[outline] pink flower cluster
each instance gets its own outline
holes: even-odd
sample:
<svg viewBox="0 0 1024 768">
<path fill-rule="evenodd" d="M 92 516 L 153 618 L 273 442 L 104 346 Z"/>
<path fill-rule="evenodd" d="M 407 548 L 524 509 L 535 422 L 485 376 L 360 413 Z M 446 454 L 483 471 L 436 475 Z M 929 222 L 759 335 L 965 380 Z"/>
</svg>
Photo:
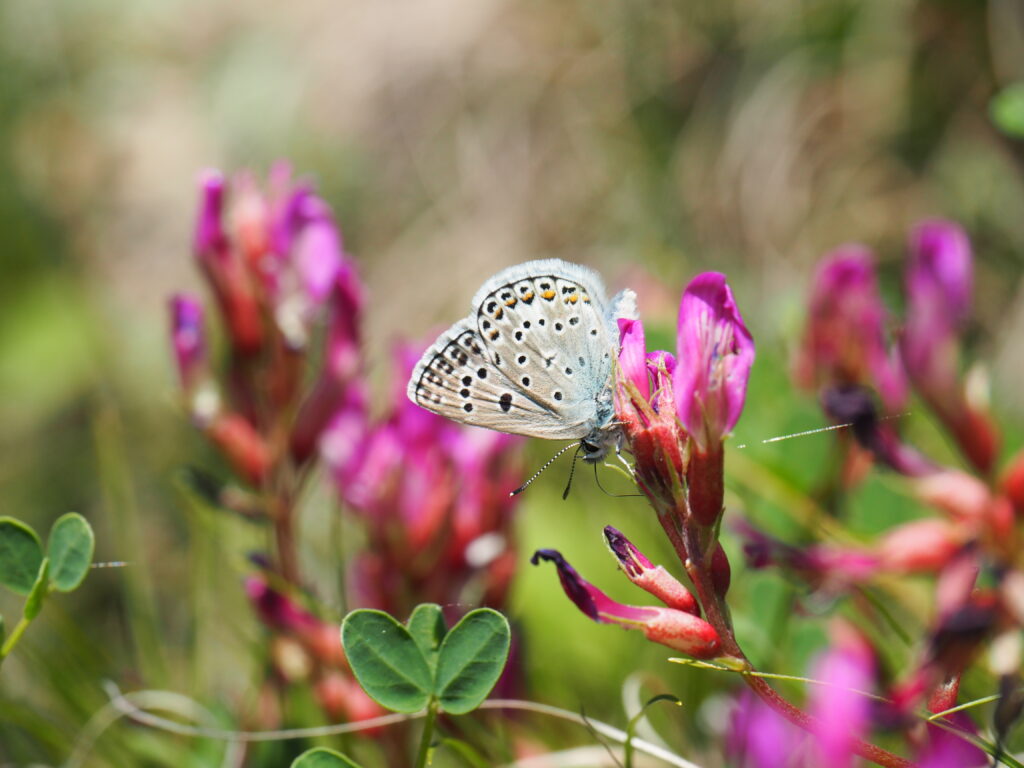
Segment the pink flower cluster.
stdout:
<svg viewBox="0 0 1024 768">
<path fill-rule="evenodd" d="M 171 298 L 171 340 L 185 403 L 196 425 L 220 450 L 245 489 L 209 481 L 205 493 L 216 503 L 267 525 L 273 541 L 270 556 L 256 555 L 262 572 L 246 581 L 247 596 L 271 635 L 271 652 L 278 685 L 307 681 L 330 717 L 364 718 L 380 712 L 357 686 L 342 656 L 337 624 L 318 617 L 302 575 L 297 506 L 315 463 L 323 460 L 340 498 L 365 532 L 366 543 L 348 562 L 349 603 L 355 607 L 378 607 L 403 617 L 422 601 L 469 608 L 483 603 L 502 608 L 516 566 L 512 519 L 516 504 L 509 492 L 522 482 L 517 438 L 454 424 L 408 403 L 403 386 L 417 357 L 408 346 L 398 349 L 393 401 L 382 418 L 372 416 L 360 335 L 365 293 L 329 208 L 308 183 L 294 180 L 287 164 L 274 167 L 264 187 L 246 172 L 229 181 L 215 171 L 202 176 L 194 252 L 214 300 L 224 335 L 224 362 L 216 361 L 207 338 L 204 304 L 194 296 L 179 294 Z"/>
<path fill-rule="evenodd" d="M 795 369 L 799 384 L 820 389 L 826 410 L 838 421 L 855 423 L 858 440 L 881 461 L 905 474 L 929 474 L 935 467 L 898 441 L 891 426 L 879 422 L 869 391 L 878 392 L 887 414 L 896 414 L 907 402 L 910 385 L 951 434 L 968 462 L 985 477 L 993 471 L 998 450 L 998 432 L 982 405 L 969 398 L 960 367 L 961 336 L 970 315 L 972 280 L 972 252 L 965 232 L 955 223 L 933 219 L 917 226 L 910 234 L 905 278 L 906 312 L 898 334 L 888 333 L 890 317 L 879 296 L 872 252 L 863 246 L 846 245 L 833 252 L 820 264 L 812 284 L 809 319 Z"/>
<path fill-rule="evenodd" d="M 376 421 L 370 418 L 362 398 L 354 398 L 335 415 L 322 441 L 323 456 L 344 502 L 363 520 L 368 541 L 352 559 L 351 582 L 357 604 L 405 616 L 418 602 L 503 606 L 517 560 L 511 526 L 518 499 L 509 494 L 523 481 L 519 450 L 523 439 L 494 431 L 460 425 L 422 409 L 408 400 L 404 387 L 421 350 L 402 345 L 396 350 L 394 386 L 389 411 Z"/>
<path fill-rule="evenodd" d="M 1018 637 L 1024 625 L 1024 563 L 1020 562 L 1021 522 L 1024 518 L 1024 453 L 1009 461 L 1001 477 L 997 476 L 998 430 L 986 407 L 970 396 L 961 367 L 963 331 L 970 318 L 973 255 L 965 232 L 952 222 L 931 219 L 912 230 L 905 278 L 906 308 L 901 325 L 896 325 L 880 300 L 871 252 L 860 246 L 843 246 L 821 264 L 812 286 L 809 317 L 796 369 L 799 383 L 819 389 L 825 410 L 836 422 L 849 424 L 858 447 L 847 444 L 847 467 L 860 464 L 859 470 L 843 472 L 843 484 L 848 490 L 865 471 L 864 456 L 907 477 L 906 489 L 932 514 L 892 528 L 867 545 L 817 543 L 804 547 L 790 546 L 744 524 L 739 525 L 753 566 L 781 565 L 813 588 L 838 594 L 881 575 L 929 574 L 935 576 L 935 611 L 924 646 L 911 670 L 888 692 L 900 711 L 907 712 L 923 702 L 935 713 L 956 705 L 961 675 L 987 646 L 990 667 L 1006 686 L 1016 687 L 1021 663 Z M 893 420 L 884 421 L 875 402 L 876 392 L 885 414 L 894 415 L 906 406 L 912 392 L 930 410 L 962 455 L 963 466 L 946 466 L 903 441 Z"/>
<path fill-rule="evenodd" d="M 210 361 L 201 300 L 181 293 L 171 299 L 172 339 L 183 392 L 194 420 L 221 449 L 240 476 L 256 487 L 274 482 L 271 473 L 289 464 L 301 466 L 313 458 L 319 437 L 359 369 L 359 315 L 363 292 L 327 206 L 306 184 L 293 182 L 288 165 L 274 167 L 266 191 L 260 188 L 250 174 L 241 174 L 229 188 L 223 176 L 214 171 L 204 175 L 194 240 L 195 255 L 213 295 L 226 332 L 229 351 L 228 371 L 221 377 Z M 306 385 L 311 358 L 323 357 L 310 387 Z M 319 328 L 326 321 L 327 330 L 320 350 L 313 350 Z"/>
<path fill-rule="evenodd" d="M 722 603 L 731 578 L 728 560 L 716 537 L 723 508 L 724 439 L 736 424 L 743 409 L 755 347 L 723 274 L 710 272 L 696 276 L 682 294 L 678 315 L 676 355 L 665 351 L 647 352 L 643 325 L 639 320 L 619 319 L 620 347 L 615 383 L 615 408 L 638 487 L 649 499 L 698 592 L 696 598 L 661 566 L 656 567 L 617 530 L 605 528 L 607 543 L 632 581 L 664 602 L 668 608 L 636 607 L 616 603 L 581 578 L 555 550 L 538 550 L 533 559 L 555 562 L 563 588 L 579 608 L 593 619 L 643 631 L 648 638 L 698 658 L 711 658 L 723 653 L 739 658 Z"/>
</svg>

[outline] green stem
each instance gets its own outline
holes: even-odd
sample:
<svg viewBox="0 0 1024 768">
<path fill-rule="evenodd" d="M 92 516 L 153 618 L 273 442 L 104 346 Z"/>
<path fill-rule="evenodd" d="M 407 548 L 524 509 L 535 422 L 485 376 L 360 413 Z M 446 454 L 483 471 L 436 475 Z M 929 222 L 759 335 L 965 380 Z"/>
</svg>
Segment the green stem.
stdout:
<svg viewBox="0 0 1024 768">
<path fill-rule="evenodd" d="M 417 768 L 426 768 L 438 710 L 436 701 L 432 699 L 427 706 L 427 712 L 425 720 L 415 767 Z"/>
<path fill-rule="evenodd" d="M 23 616 L 15 626 L 11 633 L 7 638 L 0 650 L 0 664 L 12 650 L 30 623 L 30 620 Z"/>
</svg>

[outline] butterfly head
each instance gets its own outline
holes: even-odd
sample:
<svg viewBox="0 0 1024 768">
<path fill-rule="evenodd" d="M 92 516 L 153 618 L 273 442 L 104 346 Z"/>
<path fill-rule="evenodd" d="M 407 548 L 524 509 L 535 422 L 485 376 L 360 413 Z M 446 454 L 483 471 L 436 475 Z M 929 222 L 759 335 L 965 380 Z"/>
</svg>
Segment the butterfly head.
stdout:
<svg viewBox="0 0 1024 768">
<path fill-rule="evenodd" d="M 610 450 L 618 451 L 622 445 L 623 435 L 619 422 L 611 422 L 596 428 L 580 440 L 580 447 L 584 461 L 595 464 L 603 460 Z"/>
</svg>

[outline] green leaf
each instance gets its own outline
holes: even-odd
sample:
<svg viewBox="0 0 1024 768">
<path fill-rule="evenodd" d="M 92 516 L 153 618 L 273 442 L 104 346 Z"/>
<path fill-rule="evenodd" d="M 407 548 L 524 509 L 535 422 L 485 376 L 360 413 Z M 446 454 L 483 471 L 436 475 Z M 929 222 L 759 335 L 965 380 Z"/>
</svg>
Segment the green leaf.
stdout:
<svg viewBox="0 0 1024 768">
<path fill-rule="evenodd" d="M 290 768 L 360 768 L 359 765 L 336 751 L 321 747 L 312 749 L 305 752 L 294 760 Z"/>
<path fill-rule="evenodd" d="M 44 558 L 41 564 L 34 584 L 27 598 L 23 608 L 23 615 L 25 619 L 31 621 L 39 614 L 44 600 L 48 593 L 49 584 L 48 579 L 50 568 L 50 562 L 48 558 Z"/>
<path fill-rule="evenodd" d="M 10 517 L 0 517 L 0 583 L 19 595 L 26 595 L 32 590 L 43 558 L 42 547 L 38 536 L 32 528 L 20 521 Z"/>
<path fill-rule="evenodd" d="M 1002 90 L 991 99 L 989 106 L 990 117 L 1001 131 L 1009 136 L 1020 139 L 1024 139 L 1024 82 L 1017 82 Z"/>
<path fill-rule="evenodd" d="M 55 520 L 48 539 L 47 554 L 50 560 L 50 582 L 54 590 L 68 592 L 78 587 L 88 572 L 92 561 L 94 546 L 94 535 L 88 522 L 78 513 L 68 513 Z"/>
<path fill-rule="evenodd" d="M 6 628 L 4 620 L 2 615 L 0 615 L 0 646 L 2 646 L 6 637 Z"/>
<path fill-rule="evenodd" d="M 439 653 L 434 691 L 444 711 L 453 714 L 462 714 L 473 710 L 483 701 L 496 683 L 504 667 L 510 647 L 510 629 L 507 621 L 503 615 L 491 609 L 483 608 L 469 612 L 445 637 Z"/>
<path fill-rule="evenodd" d="M 410 713 L 422 710 L 430 700 L 433 686 L 433 676 L 429 665 L 418 645 L 406 628 L 391 616 L 381 611 L 362 609 L 351 612 L 344 620 L 341 631 L 342 643 L 350 665 L 359 683 L 369 696 L 386 708 L 398 712 Z"/>
<path fill-rule="evenodd" d="M 420 604 L 415 609 L 407 622 L 408 630 L 425 658 L 432 673 L 436 667 L 437 655 L 447 631 L 446 625 L 441 607 L 436 604 Z"/>
</svg>

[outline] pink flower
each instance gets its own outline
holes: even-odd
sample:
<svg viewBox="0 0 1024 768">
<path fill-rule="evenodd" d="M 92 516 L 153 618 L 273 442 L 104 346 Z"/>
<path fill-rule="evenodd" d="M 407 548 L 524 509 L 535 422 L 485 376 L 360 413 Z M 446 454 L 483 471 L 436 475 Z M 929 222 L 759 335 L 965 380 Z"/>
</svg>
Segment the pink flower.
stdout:
<svg viewBox="0 0 1024 768">
<path fill-rule="evenodd" d="M 318 441 L 332 418 L 347 398 L 346 393 L 355 386 L 362 373 L 361 344 L 361 319 L 364 300 L 362 286 L 351 263 L 346 262 L 333 274 L 328 301 L 328 325 L 326 343 L 321 371 L 296 418 L 293 428 L 291 444 L 293 456 L 301 463 L 315 451 Z"/>
<path fill-rule="evenodd" d="M 727 755 L 744 768 L 810 768 L 803 747 L 807 740 L 806 734 L 786 720 L 748 690 L 738 698 L 733 708 L 726 747 Z"/>
<path fill-rule="evenodd" d="M 835 768 L 848 768 L 854 764 L 853 744 L 869 730 L 871 715 L 871 700 L 863 694 L 873 687 L 873 660 L 869 649 L 862 643 L 848 643 L 829 650 L 819 658 L 812 673 L 813 678 L 822 681 L 826 685 L 814 687 L 811 692 L 810 711 L 816 722 L 814 727 L 820 763 Z"/>
<path fill-rule="evenodd" d="M 536 566 L 543 559 L 555 564 L 564 591 L 582 612 L 595 621 L 619 625 L 626 629 L 636 629 L 642 631 L 647 638 L 693 657 L 705 659 L 717 657 L 719 646 L 719 637 L 711 625 L 691 613 L 679 609 L 648 606 L 638 607 L 618 603 L 582 578 L 556 550 L 544 549 L 536 551 L 530 561 Z"/>
<path fill-rule="evenodd" d="M 290 166 L 281 162 L 272 169 L 267 183 L 261 186 L 250 172 L 239 173 L 229 185 L 220 173 L 211 170 L 203 176 L 194 239 L 195 254 L 215 297 L 231 350 L 230 367 L 221 390 L 229 395 L 230 423 L 222 424 L 212 438 L 238 455 L 244 420 L 246 429 L 277 449 L 280 439 L 263 433 L 272 426 L 291 425 L 290 456 L 300 467 L 315 454 L 321 434 L 340 408 L 350 409 L 355 398 L 347 396 L 361 374 L 360 325 L 363 300 L 362 288 L 328 206 L 304 183 L 293 181 Z M 202 348 L 198 345 L 189 353 L 185 346 L 200 324 L 196 310 L 181 298 L 175 302 L 175 346 L 186 390 L 193 384 Z M 323 351 L 313 358 L 322 365 L 311 377 L 304 367 L 315 327 L 324 318 L 327 326 Z M 246 439 L 249 448 L 256 442 Z"/>
<path fill-rule="evenodd" d="M 816 388 L 836 386 L 861 385 L 871 386 L 879 392 L 888 411 L 899 410 L 906 398 L 906 381 L 900 365 L 893 358 L 886 342 L 884 325 L 887 313 L 880 299 L 872 254 L 867 248 L 857 245 L 844 245 L 832 252 L 819 265 L 812 282 L 808 320 L 797 365 L 797 378 L 803 386 Z"/>
<path fill-rule="evenodd" d="M 962 451 L 980 471 L 987 474 L 992 470 L 998 449 L 998 438 L 994 425 L 978 409 L 967 402 L 959 374 L 960 334 L 969 316 L 972 290 L 972 253 L 966 234 L 960 226 L 950 221 L 932 220 L 918 225 L 910 235 L 910 258 L 906 273 L 907 313 L 900 348 L 904 364 L 916 389 L 958 441 Z"/>
<path fill-rule="evenodd" d="M 754 342 L 736 306 L 725 276 L 719 273 L 709 272 L 696 276 L 684 292 L 679 309 L 676 366 L 673 376 L 677 414 L 700 452 L 710 452 L 735 425 L 743 409 L 750 371 L 754 358 Z"/>
<path fill-rule="evenodd" d="M 650 385 L 650 380 L 646 358 L 646 350 L 643 324 L 639 320 L 620 318 L 618 322 L 620 334 L 620 341 L 619 364 L 622 376 L 636 387 L 639 393 L 645 400 L 649 400 L 651 392 Z"/>
<path fill-rule="evenodd" d="M 502 605 L 512 574 L 508 560 L 515 555 L 511 521 L 519 500 L 509 495 L 523 480 L 518 454 L 521 438 L 457 424 L 418 407 L 406 398 L 404 386 L 421 350 L 402 345 L 395 351 L 396 371 L 391 410 L 378 420 L 370 420 L 361 397 L 337 410 L 321 441 L 322 454 L 333 476 L 340 497 L 364 520 L 368 538 L 367 550 L 358 557 L 352 573 L 360 604 L 400 613 L 410 610 L 415 602 L 429 601 L 445 604 L 460 602 L 463 591 L 471 582 L 491 605 Z"/>
<path fill-rule="evenodd" d="M 264 330 L 254 282 L 241 253 L 233 248 L 224 227 L 225 181 L 219 172 L 207 171 L 201 181 L 200 203 L 194 238 L 196 256 L 212 288 L 228 330 L 232 345 L 240 355 L 252 355 L 259 351 L 264 339 Z"/>
<path fill-rule="evenodd" d="M 972 278 L 972 253 L 964 231 L 954 223 L 935 220 L 920 224 L 909 237 L 910 258 L 906 271 L 907 313 L 901 344 L 901 351 L 908 371 L 915 384 L 928 398 L 943 401 L 958 398 L 959 389 L 957 364 L 959 332 L 969 313 Z M 947 407 L 957 408 L 957 403 L 947 403 Z"/>
</svg>

